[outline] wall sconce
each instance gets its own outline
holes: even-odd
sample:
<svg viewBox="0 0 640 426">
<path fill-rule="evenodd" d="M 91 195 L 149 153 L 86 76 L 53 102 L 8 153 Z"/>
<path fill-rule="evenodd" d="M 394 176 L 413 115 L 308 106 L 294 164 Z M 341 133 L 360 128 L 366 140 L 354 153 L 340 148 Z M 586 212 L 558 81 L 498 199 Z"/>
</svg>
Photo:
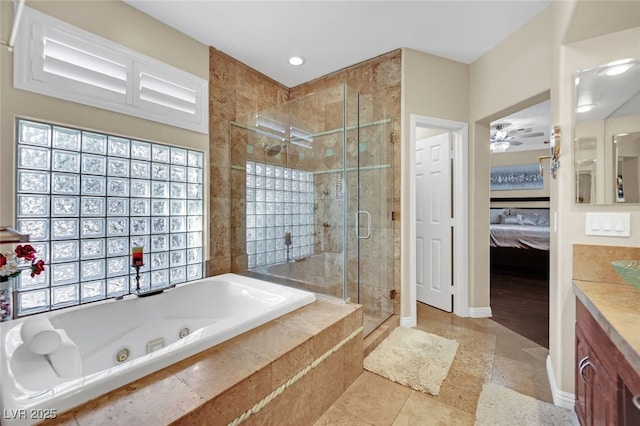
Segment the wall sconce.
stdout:
<svg viewBox="0 0 640 426">
<path fill-rule="evenodd" d="M 540 174 L 543 175 L 543 168 L 542 159 L 550 159 L 550 175 L 554 178 L 556 178 L 557 170 L 560 166 L 560 163 L 558 159 L 560 154 L 560 141 L 561 131 L 559 126 L 553 126 L 551 130 L 550 143 L 550 155 L 541 156 L 539 157 L 540 167 Z"/>
</svg>

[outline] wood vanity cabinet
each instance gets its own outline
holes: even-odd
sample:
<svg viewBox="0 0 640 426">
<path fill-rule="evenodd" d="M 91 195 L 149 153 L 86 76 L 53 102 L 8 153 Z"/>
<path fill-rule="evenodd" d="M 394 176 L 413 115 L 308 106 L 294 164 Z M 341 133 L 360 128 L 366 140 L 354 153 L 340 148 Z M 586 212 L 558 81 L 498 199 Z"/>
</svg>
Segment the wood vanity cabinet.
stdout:
<svg viewBox="0 0 640 426">
<path fill-rule="evenodd" d="M 576 412 L 581 426 L 604 425 L 640 425 L 640 410 L 633 402 L 634 395 L 640 396 L 640 375 L 635 371 L 581 302 L 576 300 L 576 387 Z"/>
</svg>

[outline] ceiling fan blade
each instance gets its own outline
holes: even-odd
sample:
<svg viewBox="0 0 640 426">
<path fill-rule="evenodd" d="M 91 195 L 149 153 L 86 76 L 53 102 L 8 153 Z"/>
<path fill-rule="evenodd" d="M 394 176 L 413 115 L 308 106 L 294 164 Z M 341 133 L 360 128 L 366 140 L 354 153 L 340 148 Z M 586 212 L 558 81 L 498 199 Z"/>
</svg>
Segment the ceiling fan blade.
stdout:
<svg viewBox="0 0 640 426">
<path fill-rule="evenodd" d="M 509 141 L 510 143 L 510 145 L 517 146 L 524 144 L 522 143 L 524 142 L 516 141 Z"/>
</svg>

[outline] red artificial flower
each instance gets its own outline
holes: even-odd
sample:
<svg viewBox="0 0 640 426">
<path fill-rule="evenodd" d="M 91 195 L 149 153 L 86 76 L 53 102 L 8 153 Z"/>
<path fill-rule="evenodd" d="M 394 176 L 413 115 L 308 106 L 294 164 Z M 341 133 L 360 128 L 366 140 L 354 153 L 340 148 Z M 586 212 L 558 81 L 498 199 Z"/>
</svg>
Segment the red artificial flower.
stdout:
<svg viewBox="0 0 640 426">
<path fill-rule="evenodd" d="M 23 258 L 28 261 L 32 261 L 35 260 L 36 254 L 36 250 L 30 245 L 18 245 L 15 250 L 17 257 L 22 258 Z"/>
<path fill-rule="evenodd" d="M 38 275 L 45 270 L 44 269 L 45 264 L 43 260 L 39 260 L 36 262 L 32 263 L 31 268 L 31 275 L 32 279 L 35 275 Z"/>
<path fill-rule="evenodd" d="M 5 256 L 1 254 L 0 255 L 0 268 L 6 265 L 7 261 Z"/>
</svg>

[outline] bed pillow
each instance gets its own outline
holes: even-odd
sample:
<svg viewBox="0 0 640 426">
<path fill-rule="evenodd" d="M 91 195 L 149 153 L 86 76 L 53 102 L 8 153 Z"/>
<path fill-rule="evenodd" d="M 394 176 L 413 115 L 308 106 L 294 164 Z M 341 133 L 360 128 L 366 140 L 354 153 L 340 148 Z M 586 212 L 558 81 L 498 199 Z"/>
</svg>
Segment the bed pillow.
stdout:
<svg viewBox="0 0 640 426">
<path fill-rule="evenodd" d="M 537 226 L 538 224 L 538 218 L 539 218 L 538 214 L 518 214 L 517 216 L 517 220 L 518 224 L 522 225 Z"/>
<path fill-rule="evenodd" d="M 505 216 L 504 219 L 504 224 L 516 225 L 519 224 L 518 217 L 516 216 Z"/>
<path fill-rule="evenodd" d="M 550 219 L 549 210 L 547 209 L 539 215 L 538 222 L 538 226 L 550 226 Z"/>
<path fill-rule="evenodd" d="M 508 209 L 499 208 L 501 209 L 492 208 L 494 209 L 490 209 L 490 224 L 497 224 L 504 223 L 504 218 L 508 213 Z"/>
</svg>

